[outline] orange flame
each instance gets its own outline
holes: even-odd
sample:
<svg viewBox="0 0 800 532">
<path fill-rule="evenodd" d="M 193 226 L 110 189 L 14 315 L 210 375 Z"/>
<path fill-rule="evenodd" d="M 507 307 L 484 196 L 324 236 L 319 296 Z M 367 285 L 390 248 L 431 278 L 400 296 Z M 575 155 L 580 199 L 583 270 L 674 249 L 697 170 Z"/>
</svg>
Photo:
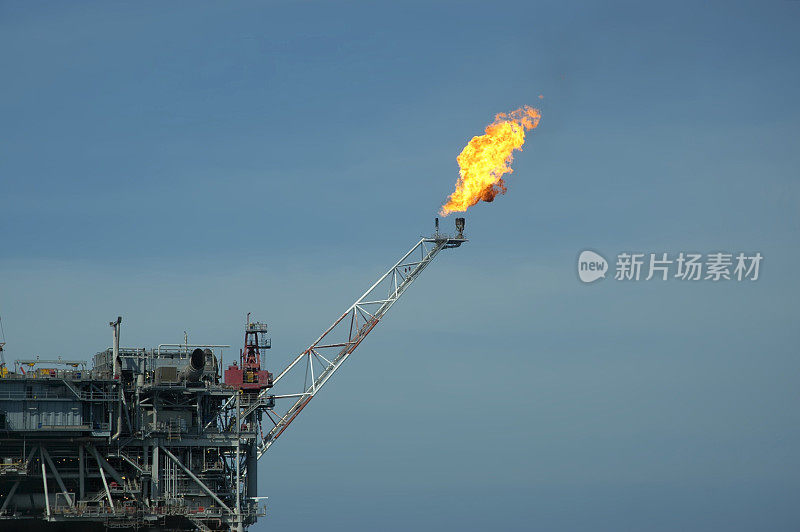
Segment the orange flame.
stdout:
<svg viewBox="0 0 800 532">
<path fill-rule="evenodd" d="M 537 127 L 541 117 L 540 111 L 528 106 L 510 112 L 497 114 L 493 122 L 485 128 L 485 134 L 473 137 L 457 158 L 460 169 L 460 175 L 454 191 L 440 210 L 440 215 L 446 216 L 453 212 L 463 212 L 480 201 L 491 202 L 499 194 L 504 194 L 507 188 L 502 176 L 513 172 L 509 165 L 513 160 L 513 151 L 522 149 L 526 131 Z"/>
</svg>

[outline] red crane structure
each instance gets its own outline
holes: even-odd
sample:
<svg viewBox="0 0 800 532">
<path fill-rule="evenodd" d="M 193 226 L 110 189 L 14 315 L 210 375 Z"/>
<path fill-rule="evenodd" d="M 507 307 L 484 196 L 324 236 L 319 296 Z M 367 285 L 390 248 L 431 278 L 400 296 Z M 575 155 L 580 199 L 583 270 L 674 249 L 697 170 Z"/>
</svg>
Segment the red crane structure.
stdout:
<svg viewBox="0 0 800 532">
<path fill-rule="evenodd" d="M 226 384 L 240 387 L 244 392 L 255 393 L 273 387 L 273 377 L 270 372 L 262 368 L 261 352 L 271 348 L 271 340 L 266 335 L 268 328 L 266 323 L 250 322 L 250 313 L 248 313 L 244 340 L 244 347 L 240 352 L 240 363 L 232 365 L 224 372 L 224 379 Z"/>
</svg>

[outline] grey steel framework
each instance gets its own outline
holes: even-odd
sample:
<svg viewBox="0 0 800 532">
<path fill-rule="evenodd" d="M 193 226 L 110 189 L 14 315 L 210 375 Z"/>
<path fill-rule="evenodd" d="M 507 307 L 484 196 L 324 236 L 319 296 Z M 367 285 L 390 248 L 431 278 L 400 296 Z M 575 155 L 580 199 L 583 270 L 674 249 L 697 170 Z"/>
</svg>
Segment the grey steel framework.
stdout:
<svg viewBox="0 0 800 532">
<path fill-rule="evenodd" d="M 16 370 L 0 378 L 0 529 L 5 531 L 16 525 L 39 525 L 56 522 L 71 523 L 82 530 L 112 528 L 175 530 L 244 530 L 267 512 L 257 493 L 257 460 L 266 452 L 441 250 L 463 244 L 463 219 L 458 219 L 455 236 L 437 233 L 421 239 L 385 273 L 316 340 L 271 381 L 274 387 L 260 387 L 254 391 L 221 382 L 223 350 L 229 346 L 215 345 L 163 344 L 152 350 L 119 347 L 121 317 L 111 323 L 114 346 L 95 355 L 93 368 L 87 371 L 82 361 L 29 359 L 17 362 Z M 268 339 L 260 347 L 270 348 Z"/>
<path fill-rule="evenodd" d="M 295 358 L 273 381 L 276 387 L 286 379 L 287 394 L 275 394 L 276 388 L 262 392 L 259 397 L 260 402 L 291 400 L 291 405 L 285 410 L 269 407 L 263 408 L 272 425 L 258 446 L 258 458 L 262 456 L 339 368 L 361 342 L 386 314 L 393 305 L 442 249 L 460 246 L 464 241 L 462 229 L 453 239 L 437 232 L 432 237 L 420 239 L 397 263 L 385 273 L 332 324 L 317 340 Z M 287 382 L 292 375 L 303 377 L 291 383 Z"/>
</svg>

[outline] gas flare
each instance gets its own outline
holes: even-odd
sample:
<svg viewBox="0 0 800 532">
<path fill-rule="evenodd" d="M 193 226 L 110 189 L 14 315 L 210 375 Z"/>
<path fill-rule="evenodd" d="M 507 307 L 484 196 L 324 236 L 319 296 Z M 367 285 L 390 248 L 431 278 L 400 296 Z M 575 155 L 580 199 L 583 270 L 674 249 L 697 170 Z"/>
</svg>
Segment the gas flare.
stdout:
<svg viewBox="0 0 800 532">
<path fill-rule="evenodd" d="M 541 116 L 540 111 L 528 105 L 508 113 L 497 113 L 493 122 L 485 128 L 485 134 L 473 137 L 457 158 L 460 176 L 454 191 L 440 210 L 440 215 L 446 216 L 453 212 L 463 212 L 480 201 L 491 202 L 499 194 L 506 193 L 507 187 L 501 176 L 514 172 L 509 165 L 513 160 L 513 151 L 522 149 L 525 139 L 525 132 L 538 126 Z"/>
</svg>

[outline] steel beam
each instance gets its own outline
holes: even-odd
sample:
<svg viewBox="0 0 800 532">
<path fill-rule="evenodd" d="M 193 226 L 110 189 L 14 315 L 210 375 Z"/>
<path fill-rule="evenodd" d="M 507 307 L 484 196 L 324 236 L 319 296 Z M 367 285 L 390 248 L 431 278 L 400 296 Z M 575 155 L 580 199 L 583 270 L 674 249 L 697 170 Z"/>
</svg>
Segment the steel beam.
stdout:
<svg viewBox="0 0 800 532">
<path fill-rule="evenodd" d="M 98 466 L 103 485 L 110 505 L 112 513 L 116 513 L 114 505 L 105 474 L 103 470 L 102 466 L 98 460 Z"/>
<path fill-rule="evenodd" d="M 47 482 L 47 475 L 46 471 L 45 462 L 43 455 L 42 449 L 40 446 L 40 461 L 42 474 L 44 495 L 46 506 L 46 514 L 49 520 L 51 515 L 51 511 L 49 501 L 48 489 Z"/>
<path fill-rule="evenodd" d="M 20 481 L 15 481 L 8 493 L 6 494 L 5 499 L 3 504 L 0 508 L 0 514 L 5 511 L 14 495 L 16 491 L 20 484 Z"/>
<path fill-rule="evenodd" d="M 159 446 L 156 440 L 152 448 L 151 482 L 151 499 L 156 498 L 160 496 L 159 464 Z"/>
<path fill-rule="evenodd" d="M 161 450 L 172 460 L 193 480 L 197 483 L 199 487 L 209 495 L 229 513 L 234 513 L 211 489 L 196 476 L 176 457 L 169 450 L 162 446 L 159 446 Z"/>
<path fill-rule="evenodd" d="M 44 446 L 41 446 L 41 451 L 48 464 L 51 469 L 54 476 L 61 490 L 70 506 L 74 508 L 75 504 L 70 496 L 62 479 L 49 453 Z"/>
<path fill-rule="evenodd" d="M 81 443 L 78 447 L 78 456 L 79 478 L 79 500 L 83 500 L 85 493 L 85 487 L 84 472 L 85 468 L 84 461 L 84 456 L 85 454 L 84 447 Z"/>
<path fill-rule="evenodd" d="M 90 452 L 94 457 L 98 463 L 98 465 L 108 473 L 120 486 L 124 486 L 124 481 L 121 476 L 99 453 L 93 445 L 90 444 L 86 446 Z"/>
</svg>

